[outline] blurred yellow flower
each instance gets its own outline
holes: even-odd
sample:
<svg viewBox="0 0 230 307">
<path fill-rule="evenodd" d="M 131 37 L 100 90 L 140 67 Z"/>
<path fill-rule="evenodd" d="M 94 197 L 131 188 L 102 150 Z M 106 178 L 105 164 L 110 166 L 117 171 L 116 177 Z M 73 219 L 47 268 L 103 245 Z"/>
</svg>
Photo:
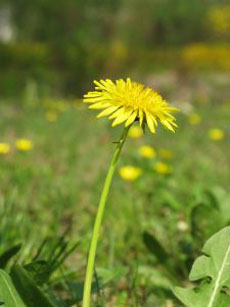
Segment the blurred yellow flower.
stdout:
<svg viewBox="0 0 230 307">
<path fill-rule="evenodd" d="M 4 142 L 0 142 L 0 154 L 5 154 L 9 153 L 10 149 L 10 145 Z"/>
<path fill-rule="evenodd" d="M 153 147 L 152 147 L 148 145 L 144 145 L 146 146 L 141 146 L 139 149 L 139 153 L 142 157 L 150 159 L 156 156 L 156 152 Z"/>
<path fill-rule="evenodd" d="M 168 164 L 161 162 L 159 162 L 155 164 L 155 171 L 160 174 L 167 174 L 171 173 L 171 168 Z"/>
<path fill-rule="evenodd" d="M 229 33 L 230 27 L 230 5 L 226 5 L 224 6 L 220 6 L 211 8 L 208 12 L 207 16 L 207 20 L 211 27 L 216 33 L 221 34 L 225 34 Z"/>
<path fill-rule="evenodd" d="M 95 91 L 86 93 L 83 102 L 91 104 L 88 108 L 95 109 L 103 109 L 103 111 L 99 113 L 97 117 L 109 116 L 109 119 L 114 119 L 112 126 L 115 126 L 125 122 L 126 127 L 132 124 L 135 120 L 139 121 L 141 127 L 143 122 L 146 122 L 151 132 L 155 134 L 155 129 L 159 120 L 166 128 L 174 132 L 176 127 L 175 119 L 170 113 L 178 111 L 178 109 L 170 106 L 168 104 L 160 95 L 151 89 L 145 87 L 141 84 L 134 82 L 128 77 L 126 80 L 120 79 L 114 82 L 109 79 L 97 81 L 94 82 L 96 86 Z"/>
<path fill-rule="evenodd" d="M 119 175 L 120 175 L 122 179 L 129 181 L 133 181 L 137 179 L 141 174 L 142 172 L 140 168 L 136 167 L 134 167 L 129 165 L 127 166 L 121 167 L 119 170 Z"/>
<path fill-rule="evenodd" d="M 185 65 L 191 68 L 200 69 L 208 69 L 212 68 L 213 69 L 229 71 L 230 69 L 230 62 L 229 58 L 230 48 L 230 44 L 225 42 L 225 43 L 214 44 L 196 43 L 191 44 L 186 46 L 185 47 L 182 52 L 182 58 Z"/>
<path fill-rule="evenodd" d="M 215 141 L 218 141 L 223 139 L 225 135 L 223 130 L 217 128 L 215 129 L 210 129 L 209 132 L 209 138 Z"/>
<path fill-rule="evenodd" d="M 173 154 L 170 150 L 164 149 L 160 149 L 159 152 L 160 157 L 163 159 L 172 159 L 173 158 Z"/>
<path fill-rule="evenodd" d="M 47 113 L 46 111 L 45 117 L 47 120 L 51 122 L 55 122 L 57 120 L 58 116 L 58 114 L 57 113 L 52 111 L 48 111 Z"/>
<path fill-rule="evenodd" d="M 190 124 L 192 125 L 196 125 L 200 123 L 201 121 L 201 117 L 200 115 L 196 113 L 193 113 L 189 115 L 188 119 Z"/>
<path fill-rule="evenodd" d="M 131 138 L 135 138 L 135 139 L 139 138 L 143 135 L 143 131 L 141 127 L 137 126 L 132 126 L 129 131 L 129 135 Z"/>
<path fill-rule="evenodd" d="M 31 140 L 22 138 L 23 139 L 17 139 L 16 142 L 16 148 L 20 151 L 29 151 L 33 148 L 33 144 Z"/>
</svg>

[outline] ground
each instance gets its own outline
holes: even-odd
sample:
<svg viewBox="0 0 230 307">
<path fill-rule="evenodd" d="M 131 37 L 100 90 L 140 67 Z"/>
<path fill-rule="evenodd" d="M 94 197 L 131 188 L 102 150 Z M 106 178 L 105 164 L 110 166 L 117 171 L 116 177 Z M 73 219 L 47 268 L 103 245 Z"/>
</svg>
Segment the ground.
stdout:
<svg viewBox="0 0 230 307">
<path fill-rule="evenodd" d="M 178 131 L 174 134 L 159 126 L 155 135 L 146 132 L 141 138 L 128 138 L 118 167 L 130 165 L 140 168 L 142 173 L 135 181 L 125 181 L 116 172 L 108 202 L 97 252 L 96 267 L 98 274 L 106 285 L 103 294 L 98 300 L 107 302 L 107 306 L 173 306 L 173 296 L 170 290 L 171 284 L 182 285 L 186 283 L 191 265 L 207 238 L 230 221 L 230 215 L 227 209 L 230 197 L 229 188 L 229 149 L 230 129 L 229 125 L 230 105 L 227 99 L 227 86 L 226 77 L 213 79 L 208 75 L 201 75 L 188 94 L 188 83 L 180 81 L 169 84 L 156 83 L 167 99 L 180 108 L 181 112 L 177 115 Z M 29 262 L 44 238 L 48 237 L 55 238 L 67 231 L 68 242 L 79 242 L 77 248 L 67 259 L 65 265 L 66 272 L 79 282 L 84 281 L 84 272 L 93 223 L 103 182 L 114 147 L 122 131 L 122 127 L 111 128 L 108 119 L 95 119 L 96 112 L 87 109 L 80 99 L 76 100 L 48 98 L 31 103 L 12 101 L 0 103 L 1 120 L 0 125 L 0 142 L 7 142 L 11 148 L 9 153 L 0 155 L 0 217 L 1 221 L 0 252 L 17 243 L 22 243 L 21 251 L 17 259 L 19 263 Z M 27 151 L 22 151 L 16 148 L 15 143 L 20 137 L 32 140 L 33 148 Z M 139 149 L 143 145 L 150 145 L 156 150 L 156 156 L 149 159 L 140 156 Z M 156 165 L 160 161 L 170 166 L 170 174 L 162 174 L 156 171 Z M 217 140 L 210 135 L 212 129 L 219 129 L 224 132 L 224 137 Z M 162 157 L 162 149 L 170 151 L 171 155 Z M 156 77 L 151 75 L 147 80 L 152 85 Z M 195 76 L 188 80 L 194 85 Z M 198 113 L 198 121 L 192 119 Z"/>
</svg>

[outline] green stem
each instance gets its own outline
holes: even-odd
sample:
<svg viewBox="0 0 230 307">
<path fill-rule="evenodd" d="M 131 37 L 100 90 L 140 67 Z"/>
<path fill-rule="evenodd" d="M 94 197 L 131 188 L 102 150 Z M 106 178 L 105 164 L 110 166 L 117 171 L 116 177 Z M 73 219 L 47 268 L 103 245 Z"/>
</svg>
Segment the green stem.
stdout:
<svg viewBox="0 0 230 307">
<path fill-rule="evenodd" d="M 117 145 L 111 161 L 105 181 L 100 200 L 95 221 L 94 226 L 88 257 L 84 286 L 83 303 L 82 307 L 90 307 L 91 291 L 92 281 L 96 251 L 100 228 L 104 212 L 106 202 L 110 188 L 115 169 L 122 149 L 128 133 L 129 127 L 125 128 Z"/>
</svg>

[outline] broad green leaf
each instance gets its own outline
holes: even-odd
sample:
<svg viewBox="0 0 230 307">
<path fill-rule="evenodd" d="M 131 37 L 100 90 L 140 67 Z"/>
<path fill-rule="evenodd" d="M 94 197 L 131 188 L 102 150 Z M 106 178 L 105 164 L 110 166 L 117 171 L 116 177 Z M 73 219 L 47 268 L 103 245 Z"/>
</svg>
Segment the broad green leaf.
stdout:
<svg viewBox="0 0 230 307">
<path fill-rule="evenodd" d="M 2 305 L 5 307 L 25 307 L 25 305 L 17 292 L 17 291 L 14 286 L 10 277 L 4 270 L 0 269 L 0 302 L 4 304 Z"/>
<path fill-rule="evenodd" d="M 18 265 L 16 265 L 12 268 L 11 273 L 11 277 L 15 287 L 23 300 L 25 302 L 26 306 L 33 307 L 55 307 L 52 303 L 48 298 L 40 289 L 22 266 Z"/>
<path fill-rule="evenodd" d="M 200 256 L 194 263 L 189 278 L 192 281 L 202 280 L 198 287 L 191 289 L 187 289 L 176 287 L 173 291 L 176 296 L 188 307 L 226 307 L 230 306 L 230 297 L 229 293 L 230 283 L 230 229 L 229 225 L 211 237 L 206 243 L 202 251 L 204 255 Z"/>
</svg>

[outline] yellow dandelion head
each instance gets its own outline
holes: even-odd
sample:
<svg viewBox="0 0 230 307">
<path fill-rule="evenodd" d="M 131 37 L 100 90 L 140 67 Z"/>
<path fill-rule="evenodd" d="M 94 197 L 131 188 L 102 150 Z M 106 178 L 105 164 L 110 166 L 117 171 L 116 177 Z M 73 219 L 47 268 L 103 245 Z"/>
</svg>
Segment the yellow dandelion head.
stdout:
<svg viewBox="0 0 230 307">
<path fill-rule="evenodd" d="M 23 138 L 21 139 L 17 139 L 16 142 L 16 148 L 20 151 L 29 151 L 33 148 L 33 144 L 31 140 L 27 139 L 23 139 Z"/>
<path fill-rule="evenodd" d="M 210 139 L 215 141 L 219 141 L 223 139 L 225 135 L 223 130 L 219 129 L 215 128 L 217 129 L 210 129 L 209 132 L 209 137 Z"/>
<path fill-rule="evenodd" d="M 169 160 L 173 158 L 173 154 L 172 151 L 171 151 L 167 149 L 160 149 L 159 151 L 159 155 L 162 159 Z"/>
<path fill-rule="evenodd" d="M 150 159 L 155 157 L 156 156 L 156 152 L 153 147 L 152 147 L 148 145 L 143 145 L 145 146 L 141 146 L 139 149 L 139 153 L 142 157 Z"/>
<path fill-rule="evenodd" d="M 143 135 L 143 131 L 141 127 L 137 126 L 132 126 L 129 131 L 129 135 L 130 137 L 135 139 L 139 138 Z"/>
<path fill-rule="evenodd" d="M 121 167 L 119 170 L 119 175 L 120 175 L 122 179 L 129 181 L 133 181 L 137 179 L 141 174 L 142 172 L 140 168 L 128 165 L 128 166 Z"/>
<path fill-rule="evenodd" d="M 201 117 L 200 115 L 196 113 L 193 113 L 189 115 L 188 119 L 190 124 L 193 125 L 198 125 L 201 121 Z"/>
<path fill-rule="evenodd" d="M 169 174 L 171 173 L 171 169 L 170 165 L 167 164 L 162 162 L 157 162 L 159 163 L 156 163 L 154 168 L 157 173 L 165 175 L 165 174 Z"/>
<path fill-rule="evenodd" d="M 109 79 L 97 81 L 94 82 L 96 86 L 95 91 L 86 93 L 83 102 L 90 104 L 89 108 L 94 109 L 104 109 L 98 115 L 97 117 L 109 116 L 108 118 L 114 120 L 111 126 L 115 126 L 124 123 L 126 127 L 132 124 L 137 119 L 141 125 L 146 122 L 151 132 L 155 134 L 155 129 L 159 120 L 166 128 L 174 132 L 176 127 L 175 119 L 170 113 L 178 111 L 178 109 L 170 106 L 168 104 L 158 93 L 149 88 L 145 87 L 141 84 L 134 82 L 127 78 L 126 80 L 120 79 L 114 82 Z"/>
<path fill-rule="evenodd" d="M 0 142 L 0 154 L 5 155 L 3 154 L 8 154 L 10 151 L 10 145 L 4 142 Z"/>
</svg>

